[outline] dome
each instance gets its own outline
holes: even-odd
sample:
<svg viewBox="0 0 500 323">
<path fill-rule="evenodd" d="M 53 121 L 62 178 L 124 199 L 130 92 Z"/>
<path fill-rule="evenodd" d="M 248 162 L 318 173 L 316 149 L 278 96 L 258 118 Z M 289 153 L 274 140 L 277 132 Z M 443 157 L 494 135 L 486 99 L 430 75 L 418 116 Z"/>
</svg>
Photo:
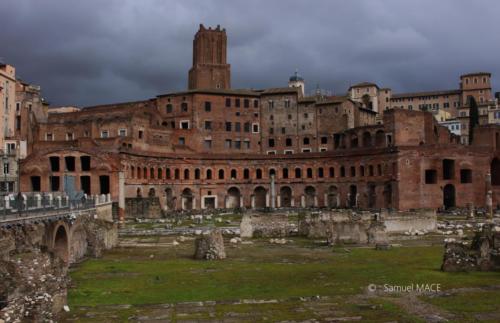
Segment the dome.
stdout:
<svg viewBox="0 0 500 323">
<path fill-rule="evenodd" d="M 303 82 L 304 80 L 298 73 L 298 71 L 295 71 L 294 75 L 292 75 L 289 79 L 290 82 L 295 82 L 299 81 Z"/>
</svg>

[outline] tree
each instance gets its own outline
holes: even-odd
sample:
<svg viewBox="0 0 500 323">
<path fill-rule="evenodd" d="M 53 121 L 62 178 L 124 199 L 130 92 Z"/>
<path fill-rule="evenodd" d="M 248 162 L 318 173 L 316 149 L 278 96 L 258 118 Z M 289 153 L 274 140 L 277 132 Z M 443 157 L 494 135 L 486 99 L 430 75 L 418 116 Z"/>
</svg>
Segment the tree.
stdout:
<svg viewBox="0 0 500 323">
<path fill-rule="evenodd" d="M 477 104 L 474 98 L 475 97 L 470 96 L 468 97 L 469 113 L 469 144 L 470 146 L 473 142 L 474 136 L 474 130 L 479 124 L 479 112 Z"/>
</svg>

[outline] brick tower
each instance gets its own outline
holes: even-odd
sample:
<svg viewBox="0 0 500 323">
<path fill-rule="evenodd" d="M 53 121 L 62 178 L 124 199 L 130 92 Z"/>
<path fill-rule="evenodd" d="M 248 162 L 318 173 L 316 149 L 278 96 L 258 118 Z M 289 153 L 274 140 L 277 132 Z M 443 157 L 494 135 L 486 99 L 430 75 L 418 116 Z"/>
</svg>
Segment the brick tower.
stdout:
<svg viewBox="0 0 500 323">
<path fill-rule="evenodd" d="M 230 65 L 226 62 L 227 38 L 225 29 L 221 29 L 219 25 L 213 30 L 210 26 L 207 30 L 201 23 L 200 27 L 193 40 L 193 65 L 189 72 L 188 89 L 230 89 Z"/>
</svg>

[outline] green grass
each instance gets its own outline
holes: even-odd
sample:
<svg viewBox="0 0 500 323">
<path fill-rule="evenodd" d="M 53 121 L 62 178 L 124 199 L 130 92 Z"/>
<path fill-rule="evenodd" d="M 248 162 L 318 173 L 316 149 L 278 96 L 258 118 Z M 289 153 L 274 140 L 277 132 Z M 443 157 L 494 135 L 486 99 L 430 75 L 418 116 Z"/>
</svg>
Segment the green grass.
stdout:
<svg viewBox="0 0 500 323">
<path fill-rule="evenodd" d="M 333 251 L 326 247 L 314 249 L 291 245 L 277 246 L 258 241 L 253 245 L 240 246 L 236 248 L 227 247 L 228 259 L 214 262 L 195 261 L 191 259 L 193 241 L 181 244 L 178 248 L 119 248 L 105 254 L 103 258 L 89 260 L 78 266 L 70 275 L 76 287 L 69 291 L 69 303 L 73 306 L 93 306 L 107 304 L 148 304 L 171 303 L 188 301 L 287 298 L 299 296 L 323 295 L 327 296 L 359 294 L 369 283 L 380 284 L 440 283 L 443 289 L 472 286 L 486 286 L 500 283 L 499 273 L 444 273 L 439 270 L 442 258 L 443 247 L 423 247 L 397 248 L 387 251 L 377 251 L 366 248 L 353 249 L 350 253 Z"/>
</svg>

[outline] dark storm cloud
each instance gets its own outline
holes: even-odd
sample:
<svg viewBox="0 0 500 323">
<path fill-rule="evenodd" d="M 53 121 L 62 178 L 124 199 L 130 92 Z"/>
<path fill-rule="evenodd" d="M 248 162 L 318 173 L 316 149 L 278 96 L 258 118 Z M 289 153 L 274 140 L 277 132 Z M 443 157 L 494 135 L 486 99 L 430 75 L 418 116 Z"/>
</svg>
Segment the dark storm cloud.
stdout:
<svg viewBox="0 0 500 323">
<path fill-rule="evenodd" d="M 0 33 L 0 57 L 17 68 L 18 76 L 29 82 L 41 85 L 45 96 L 55 105 L 87 105 L 149 98 L 161 93 L 185 89 L 191 60 L 192 40 L 200 22 L 210 26 L 220 25 L 227 29 L 229 40 L 228 58 L 232 66 L 232 85 L 236 88 L 258 88 L 284 86 L 289 76 L 297 67 L 306 80 L 309 91 L 318 85 L 339 94 L 345 92 L 349 84 L 362 81 L 373 81 L 384 87 L 390 87 L 397 91 L 406 91 L 457 88 L 459 74 L 479 70 L 492 72 L 495 89 L 500 88 L 500 43 L 497 39 L 500 5 L 498 1 L 435 0 L 269 1 L 242 1 L 88 0 L 84 1 L 26 0 L 1 0 L 2 26 Z"/>
</svg>

